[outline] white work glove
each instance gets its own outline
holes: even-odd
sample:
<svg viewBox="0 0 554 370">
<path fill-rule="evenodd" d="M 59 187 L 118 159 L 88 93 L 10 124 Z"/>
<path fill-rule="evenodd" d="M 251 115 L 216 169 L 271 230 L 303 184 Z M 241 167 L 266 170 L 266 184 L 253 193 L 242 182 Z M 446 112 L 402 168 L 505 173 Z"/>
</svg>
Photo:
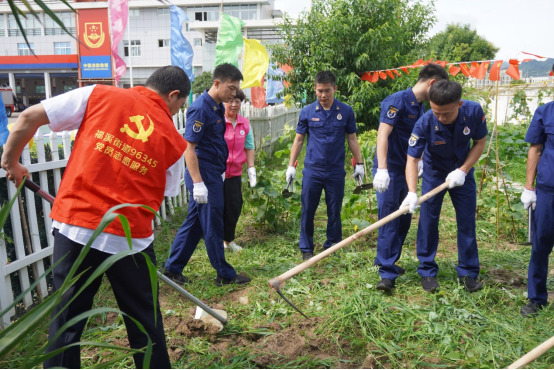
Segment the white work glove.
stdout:
<svg viewBox="0 0 554 370">
<path fill-rule="evenodd" d="M 225 180 L 225 172 L 223 172 L 221 176 L 222 178 L 223 183 Z"/>
<path fill-rule="evenodd" d="M 464 184 L 466 176 L 466 173 L 459 169 L 457 169 L 448 174 L 448 175 L 445 180 L 450 180 L 449 189 L 451 189 L 458 186 L 462 186 Z"/>
<path fill-rule="evenodd" d="M 377 169 L 376 173 L 373 180 L 373 186 L 376 192 L 385 192 L 388 188 L 390 181 L 390 179 L 389 174 L 387 169 Z"/>
<path fill-rule="evenodd" d="M 521 196 L 521 201 L 524 205 L 524 209 L 528 210 L 531 205 L 534 211 L 535 210 L 537 199 L 535 190 L 529 190 L 525 188 Z"/>
<path fill-rule="evenodd" d="M 354 170 L 354 172 L 353 177 L 355 178 L 359 175 L 363 180 L 363 177 L 365 173 L 363 165 L 360 164 L 356 164 Z"/>
<path fill-rule="evenodd" d="M 286 182 L 289 183 L 291 179 L 294 180 L 295 178 L 296 168 L 292 166 L 289 166 L 286 172 Z"/>
<path fill-rule="evenodd" d="M 204 204 L 208 203 L 208 190 L 203 181 L 199 183 L 194 183 L 193 186 L 193 199 L 199 204 Z"/>
<path fill-rule="evenodd" d="M 256 186 L 257 180 L 255 167 L 249 167 L 247 171 L 250 183 L 250 187 L 252 188 Z"/>
<path fill-rule="evenodd" d="M 409 206 L 409 211 L 406 213 L 414 213 L 414 212 L 419 206 L 417 205 L 418 197 L 416 193 L 412 192 L 408 192 L 408 193 L 406 197 L 400 206 L 400 210 L 401 209 L 406 206 Z"/>
<path fill-rule="evenodd" d="M 423 173 L 423 160 L 420 160 L 418 163 L 418 178 L 421 178 Z"/>
</svg>

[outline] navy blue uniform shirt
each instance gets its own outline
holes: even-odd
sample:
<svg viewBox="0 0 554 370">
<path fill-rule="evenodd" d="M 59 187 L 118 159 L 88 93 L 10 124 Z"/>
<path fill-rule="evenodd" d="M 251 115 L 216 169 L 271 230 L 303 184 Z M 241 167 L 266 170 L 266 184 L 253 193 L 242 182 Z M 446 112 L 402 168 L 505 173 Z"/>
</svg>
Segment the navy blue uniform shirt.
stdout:
<svg viewBox="0 0 554 370">
<path fill-rule="evenodd" d="M 539 160 L 537 177 L 536 182 L 537 187 L 544 188 L 545 190 L 554 191 L 554 102 L 550 102 L 537 108 L 535 112 L 527 133 L 525 138 L 525 142 L 533 144 L 543 144 L 544 148 Z"/>
<path fill-rule="evenodd" d="M 217 104 L 206 90 L 201 96 L 197 98 L 189 108 L 186 115 L 186 124 L 184 137 L 187 141 L 192 142 L 197 144 L 195 151 L 199 161 L 199 166 L 203 166 L 207 169 L 216 171 L 223 173 L 226 169 L 226 163 L 228 156 L 228 147 L 224 137 L 226 127 L 224 115 L 224 108 L 222 103 Z"/>
<path fill-rule="evenodd" d="M 296 132 L 303 135 L 308 134 L 307 143 L 307 149 L 305 161 L 305 168 L 312 168 L 327 171 L 344 171 L 345 159 L 345 152 L 344 148 L 345 134 L 351 134 L 356 133 L 357 129 L 353 110 L 350 106 L 335 99 L 329 111 L 325 111 L 318 100 L 301 110 Z"/>
<path fill-rule="evenodd" d="M 453 133 L 443 124 L 438 120 L 431 110 L 425 113 L 417 122 L 409 141 L 408 154 L 414 158 L 420 158 L 424 151 L 424 172 L 433 175 L 445 176 L 449 173 L 462 166 L 466 159 L 471 147 L 470 139 L 477 140 L 485 138 L 488 133 L 485 114 L 479 103 L 465 100 L 459 109 L 458 116 L 453 125 L 455 125 Z"/>
<path fill-rule="evenodd" d="M 380 125 L 382 122 L 394 126 L 388 138 L 387 165 L 387 169 L 394 172 L 404 173 L 406 165 L 408 145 L 408 141 L 416 122 L 425 112 L 425 108 L 423 103 L 418 103 L 411 87 L 405 90 L 397 92 L 384 99 L 381 104 Z M 378 159 L 376 152 L 374 162 L 374 168 L 378 168 Z"/>
</svg>

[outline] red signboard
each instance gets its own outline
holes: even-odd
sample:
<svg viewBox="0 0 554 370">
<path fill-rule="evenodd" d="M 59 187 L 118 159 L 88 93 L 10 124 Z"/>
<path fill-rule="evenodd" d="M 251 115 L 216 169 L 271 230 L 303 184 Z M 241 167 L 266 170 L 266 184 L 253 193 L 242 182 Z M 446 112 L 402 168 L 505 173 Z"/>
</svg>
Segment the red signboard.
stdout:
<svg viewBox="0 0 554 370">
<path fill-rule="evenodd" d="M 79 55 L 80 63 L 80 78 L 92 79 L 103 78 L 112 78 L 111 40 L 108 19 L 108 11 L 106 7 L 101 9 L 80 9 L 77 16 L 78 22 Z"/>
</svg>

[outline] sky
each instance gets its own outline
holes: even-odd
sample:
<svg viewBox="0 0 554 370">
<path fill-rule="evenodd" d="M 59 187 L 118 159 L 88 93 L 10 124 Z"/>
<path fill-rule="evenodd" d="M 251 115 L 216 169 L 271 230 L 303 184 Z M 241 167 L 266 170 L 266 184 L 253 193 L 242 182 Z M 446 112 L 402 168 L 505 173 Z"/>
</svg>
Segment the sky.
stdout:
<svg viewBox="0 0 554 370">
<path fill-rule="evenodd" d="M 469 24 L 482 36 L 500 48 L 496 56 L 497 59 L 524 58 L 519 52 L 524 51 L 546 57 L 554 58 L 554 40 L 552 40 L 552 32 L 554 20 L 554 0 L 465 0 L 461 1 L 449 0 L 435 0 L 435 5 L 437 22 L 428 35 L 431 36 L 444 29 L 448 23 L 459 23 Z M 275 0 L 275 8 L 296 16 L 303 10 L 309 8 L 311 0 Z"/>
</svg>

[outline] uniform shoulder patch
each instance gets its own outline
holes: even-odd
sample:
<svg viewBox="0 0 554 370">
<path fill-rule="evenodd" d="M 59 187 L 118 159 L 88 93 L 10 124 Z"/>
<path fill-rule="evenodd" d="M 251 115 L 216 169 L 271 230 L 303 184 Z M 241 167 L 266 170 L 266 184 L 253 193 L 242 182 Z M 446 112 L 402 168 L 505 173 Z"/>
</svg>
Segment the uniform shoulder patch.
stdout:
<svg viewBox="0 0 554 370">
<path fill-rule="evenodd" d="M 204 124 L 200 121 L 196 120 L 194 120 L 192 129 L 195 133 L 199 133 L 201 130 Z"/>
<path fill-rule="evenodd" d="M 387 117 L 391 119 L 395 118 L 398 112 L 398 108 L 394 107 L 395 106 L 390 105 L 387 111 Z"/>
<path fill-rule="evenodd" d="M 412 133 L 412 134 L 409 140 L 409 145 L 413 147 L 414 147 L 419 139 L 419 137 L 415 134 Z"/>
</svg>

